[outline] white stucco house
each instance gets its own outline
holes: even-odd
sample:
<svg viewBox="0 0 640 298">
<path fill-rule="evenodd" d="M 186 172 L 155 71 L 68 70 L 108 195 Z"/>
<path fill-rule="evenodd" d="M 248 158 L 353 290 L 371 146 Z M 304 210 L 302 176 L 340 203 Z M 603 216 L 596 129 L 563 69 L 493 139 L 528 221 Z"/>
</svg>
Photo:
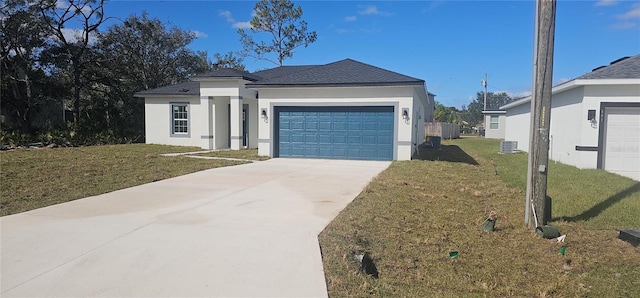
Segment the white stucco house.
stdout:
<svg viewBox="0 0 640 298">
<path fill-rule="evenodd" d="M 260 155 L 279 157 L 385 160 L 408 160 L 424 140 L 424 122 L 432 120 L 434 105 L 433 96 L 428 96 L 424 80 L 418 79 L 349 59 L 321 65 L 283 66 L 251 73 L 228 69 L 223 69 L 192 77 L 190 81 L 137 93 L 145 102 L 145 129 L 146 143 L 189 146 L 196 146 L 206 149 L 228 149 L 257 148 Z"/>
<path fill-rule="evenodd" d="M 504 139 L 505 137 L 506 115 L 506 111 L 502 110 L 486 110 L 482 112 L 484 118 L 485 128 L 485 138 L 496 139 Z"/>
<path fill-rule="evenodd" d="M 577 78 L 556 86 L 552 90 L 550 130 L 550 159 L 581 168 L 593 168 L 604 169 L 640 181 L 640 55 L 618 59 L 607 66 L 597 68 L 590 72 Z M 518 150 L 529 151 L 531 96 L 501 107 L 506 113 L 505 140 L 518 142 Z"/>
</svg>

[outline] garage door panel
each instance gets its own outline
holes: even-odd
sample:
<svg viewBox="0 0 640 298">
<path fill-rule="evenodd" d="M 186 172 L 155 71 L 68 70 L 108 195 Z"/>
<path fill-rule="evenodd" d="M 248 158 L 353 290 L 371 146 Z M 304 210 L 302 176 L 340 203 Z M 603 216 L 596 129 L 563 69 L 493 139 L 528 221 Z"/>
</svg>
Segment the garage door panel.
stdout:
<svg viewBox="0 0 640 298">
<path fill-rule="evenodd" d="M 606 128 L 604 158 L 604 169 L 611 172 L 615 173 L 640 181 L 640 108 L 630 107 L 610 107 L 605 110 L 606 118 Z"/>
<path fill-rule="evenodd" d="M 391 160 L 393 156 L 394 112 L 393 107 L 277 107 L 276 112 L 278 120 L 277 154 L 282 157 L 305 157 L 351 159 Z"/>
</svg>

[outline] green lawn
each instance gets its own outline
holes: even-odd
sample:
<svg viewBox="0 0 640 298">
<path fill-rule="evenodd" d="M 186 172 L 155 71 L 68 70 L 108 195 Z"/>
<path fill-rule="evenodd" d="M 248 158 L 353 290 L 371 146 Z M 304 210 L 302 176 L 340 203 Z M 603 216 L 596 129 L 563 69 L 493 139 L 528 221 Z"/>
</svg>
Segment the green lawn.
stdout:
<svg viewBox="0 0 640 298">
<path fill-rule="evenodd" d="M 0 216 L 8 215 L 125 188 L 207 169 L 244 163 L 240 161 L 195 159 L 183 156 L 171 157 L 159 156 L 163 153 L 188 152 L 202 150 L 197 148 L 139 144 L 125 145 L 95 146 L 67 148 L 19 150 L 0 152 L 0 197 Z"/>
<path fill-rule="evenodd" d="M 319 236 L 329 294 L 333 297 L 389 296 L 394 297 L 496 297 L 507 296 L 538 297 L 640 297 L 640 249 L 617 239 L 619 229 L 640 228 L 640 183 L 599 170 L 579 170 L 573 167 L 552 163 L 549 167 L 548 193 L 553 198 L 552 223 L 566 236 L 566 255 L 559 254 L 561 245 L 539 237 L 524 225 L 524 209 L 527 155 L 523 153 L 500 155 L 498 141 L 472 137 L 443 142 L 442 150 L 424 149 L 416 160 L 395 162 L 369 184 L 366 188 Z M 378 280 L 358 273 L 358 265 L 351 253 L 368 251 L 376 262 L 380 275 Z M 495 232 L 481 232 L 481 226 L 489 210 L 498 213 Z M 452 260 L 449 256 L 450 251 L 458 251 L 460 255 Z"/>
</svg>

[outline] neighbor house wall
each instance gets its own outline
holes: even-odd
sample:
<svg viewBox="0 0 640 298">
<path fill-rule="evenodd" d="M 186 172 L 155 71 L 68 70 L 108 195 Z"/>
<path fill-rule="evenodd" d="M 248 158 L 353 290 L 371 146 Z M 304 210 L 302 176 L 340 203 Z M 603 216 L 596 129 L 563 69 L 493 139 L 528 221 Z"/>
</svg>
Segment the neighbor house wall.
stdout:
<svg viewBox="0 0 640 298">
<path fill-rule="evenodd" d="M 504 139 L 505 137 L 506 117 L 506 113 L 486 113 L 485 116 L 484 123 L 486 123 L 485 128 L 485 138 L 492 139 Z M 491 116 L 498 116 L 498 129 L 492 129 L 491 127 Z"/>
<path fill-rule="evenodd" d="M 274 114 L 274 108 L 278 106 L 393 106 L 395 117 L 394 159 L 407 160 L 411 159 L 413 138 L 411 119 L 407 124 L 401 115 L 403 108 L 409 108 L 409 115 L 414 115 L 414 92 L 412 86 L 403 86 L 399 87 L 347 87 L 341 88 L 337 87 L 295 88 L 258 88 L 259 94 L 258 110 L 267 109 L 268 115 L 268 121 L 259 121 L 258 127 L 259 135 L 258 154 L 273 156 L 274 144 L 273 124 Z"/>
<path fill-rule="evenodd" d="M 597 150 L 586 150 L 580 148 L 597 148 L 599 140 L 599 125 L 600 103 L 605 102 L 640 102 L 640 85 L 583 85 L 565 91 L 556 93 L 552 96 L 551 107 L 549 158 L 555 161 L 575 166 L 579 168 L 597 168 Z M 507 110 L 507 120 L 505 134 L 505 140 L 518 142 L 518 150 L 529 151 L 530 118 L 530 101 Z M 587 120 L 588 110 L 595 110 L 597 120 L 594 124 Z"/>
<path fill-rule="evenodd" d="M 530 103 L 525 103 L 506 110 L 505 132 L 504 141 L 517 141 L 517 150 L 527 151 L 529 150 L 530 120 Z"/>
</svg>

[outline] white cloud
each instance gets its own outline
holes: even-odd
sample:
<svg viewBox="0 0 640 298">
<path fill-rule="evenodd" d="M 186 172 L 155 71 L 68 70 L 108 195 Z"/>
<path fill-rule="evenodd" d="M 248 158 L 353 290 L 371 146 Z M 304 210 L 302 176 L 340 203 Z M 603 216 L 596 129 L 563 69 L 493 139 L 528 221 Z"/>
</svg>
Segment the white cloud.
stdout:
<svg viewBox="0 0 640 298">
<path fill-rule="evenodd" d="M 508 96 L 513 99 L 518 99 L 526 97 L 531 96 L 532 92 L 529 90 L 525 91 L 515 92 L 510 92 L 506 91 L 505 94 L 506 92 Z"/>
<path fill-rule="evenodd" d="M 232 17 L 232 13 L 229 11 L 220 11 L 218 15 L 226 18 L 227 22 L 234 23 L 235 21 L 236 20 Z"/>
<path fill-rule="evenodd" d="M 232 24 L 232 28 L 243 29 L 249 29 L 252 27 L 249 21 L 243 22 L 239 22 L 234 19 L 231 12 L 229 11 L 220 11 L 218 15 L 223 17 L 225 18 L 227 22 Z M 251 14 L 253 15 L 255 12 Z"/>
<path fill-rule="evenodd" d="M 625 29 L 631 29 L 636 27 L 637 25 L 636 23 L 632 22 L 621 22 L 611 25 L 611 28 L 616 29 L 620 29 L 624 30 Z"/>
<path fill-rule="evenodd" d="M 55 5 L 56 9 L 61 10 L 65 10 L 69 9 L 72 13 L 75 9 L 70 7 L 73 5 L 71 3 L 72 1 L 57 0 Z M 81 11 L 86 15 L 87 15 L 91 12 L 92 8 L 92 6 L 88 4 L 89 5 L 83 5 L 80 3 L 76 3 L 76 8 L 82 8 Z"/>
<path fill-rule="evenodd" d="M 617 4 L 618 2 L 618 0 L 601 0 L 597 2 L 596 2 L 595 6 L 613 6 Z"/>
<path fill-rule="evenodd" d="M 347 22 L 352 22 L 357 20 L 357 17 L 355 16 L 348 16 L 343 19 Z"/>
<path fill-rule="evenodd" d="M 388 16 L 393 15 L 389 12 L 377 10 L 379 9 L 375 6 L 369 5 L 363 5 L 359 6 L 360 10 L 357 12 L 362 15 L 373 15 Z"/>
<path fill-rule="evenodd" d="M 197 30 L 193 30 L 191 31 L 195 36 L 197 38 L 206 38 L 209 36 L 205 33 Z"/>
<path fill-rule="evenodd" d="M 244 29 L 251 29 L 252 27 L 250 23 L 251 22 L 235 22 L 237 23 L 233 23 L 232 26 L 233 28 Z"/>
<path fill-rule="evenodd" d="M 62 33 L 66 41 L 70 43 L 74 43 L 83 40 L 83 33 L 84 31 L 80 29 L 62 28 Z M 89 33 L 89 44 L 94 44 L 97 40 L 97 36 L 95 32 L 96 31 Z"/>
<path fill-rule="evenodd" d="M 631 6 L 631 10 L 621 15 L 618 15 L 618 18 L 625 20 L 627 19 L 631 19 L 640 18 L 640 3 L 636 3 Z"/>
</svg>

